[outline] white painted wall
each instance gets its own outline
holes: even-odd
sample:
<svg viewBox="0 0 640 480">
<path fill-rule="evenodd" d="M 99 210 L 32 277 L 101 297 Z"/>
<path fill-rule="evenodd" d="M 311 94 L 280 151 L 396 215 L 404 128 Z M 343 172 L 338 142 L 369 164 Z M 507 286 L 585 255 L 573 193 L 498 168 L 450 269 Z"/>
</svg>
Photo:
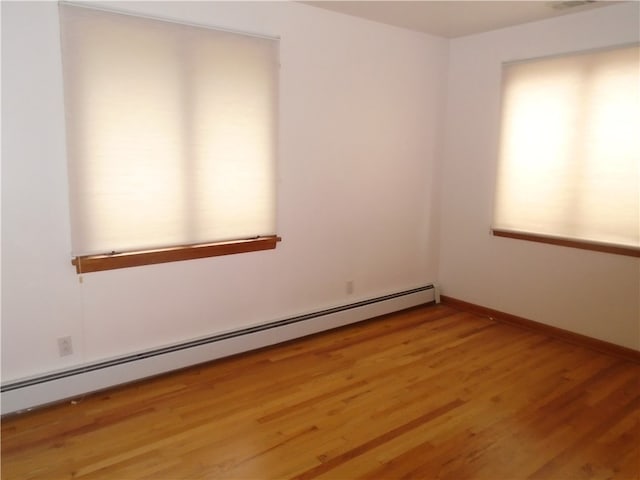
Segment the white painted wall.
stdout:
<svg viewBox="0 0 640 480">
<path fill-rule="evenodd" d="M 625 4 L 451 41 L 364 21 L 295 3 L 125 2 L 119 7 L 157 16 L 281 36 L 281 142 L 278 221 L 283 242 L 273 251 L 86 274 L 81 285 L 71 265 L 61 72 L 57 8 L 54 2 L 2 2 L 2 378 L 4 382 L 219 332 L 402 290 L 437 280 L 448 295 L 633 348 L 640 348 L 639 312 L 640 264 L 631 258 L 491 237 L 490 232 L 498 129 L 500 61 L 638 40 L 638 4 Z M 76 354 L 59 358 L 56 337 L 72 335 Z M 344 282 L 354 280 L 356 293 L 347 296 Z"/>
<path fill-rule="evenodd" d="M 124 2 L 120 8 L 152 15 L 281 37 L 281 105 L 278 230 L 284 241 L 273 251 L 86 274 L 81 285 L 71 265 L 61 70 L 57 7 L 53 2 L 2 2 L 2 378 L 5 382 L 115 356 L 393 292 L 433 282 L 438 275 L 434 203 L 436 162 L 446 67 L 447 41 L 294 3 Z M 63 359 L 58 356 L 56 338 L 71 334 L 76 353 Z M 355 293 L 348 297 L 344 286 L 347 280 L 355 281 Z"/>
<path fill-rule="evenodd" d="M 494 237 L 489 232 L 492 216 L 498 138 L 501 62 L 639 41 L 640 3 L 630 2 L 622 4 L 453 40 L 450 45 L 443 174 L 442 178 L 441 241 L 439 279 L 443 294 L 635 349 L 640 349 L 640 261 L 634 258 Z"/>
</svg>

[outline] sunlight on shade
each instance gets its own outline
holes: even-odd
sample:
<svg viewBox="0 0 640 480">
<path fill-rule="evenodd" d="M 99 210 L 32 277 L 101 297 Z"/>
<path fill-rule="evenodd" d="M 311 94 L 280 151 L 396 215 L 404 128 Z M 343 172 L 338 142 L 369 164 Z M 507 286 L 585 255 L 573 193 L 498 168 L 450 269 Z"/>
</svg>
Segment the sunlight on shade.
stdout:
<svg viewBox="0 0 640 480">
<path fill-rule="evenodd" d="M 214 30 L 70 6 L 61 4 L 63 54 L 74 255 L 136 250 L 246 238 L 275 233 L 275 179 L 277 76 L 277 41 L 269 40 Z"/>
<path fill-rule="evenodd" d="M 196 222 L 201 235 L 219 238 L 233 238 L 239 234 L 246 237 L 254 234 L 257 225 L 261 232 L 275 233 L 274 203 L 275 199 L 275 166 L 273 160 L 276 150 L 274 130 L 277 88 L 269 65 L 263 64 L 272 57 L 255 47 L 253 39 L 237 37 L 232 48 L 228 49 L 216 42 L 198 41 L 198 50 L 192 54 L 216 59 L 215 70 L 199 64 L 195 89 L 201 93 L 198 103 L 194 107 L 194 117 L 199 128 L 193 152 L 198 164 L 194 193 L 197 202 L 207 207 L 198 210 Z M 214 109 L 220 114 L 214 116 L 209 115 Z"/>
<path fill-rule="evenodd" d="M 634 46 L 505 65 L 503 75 L 503 114 L 494 228 L 630 246 L 640 246 L 640 81 L 638 47 Z"/>
</svg>

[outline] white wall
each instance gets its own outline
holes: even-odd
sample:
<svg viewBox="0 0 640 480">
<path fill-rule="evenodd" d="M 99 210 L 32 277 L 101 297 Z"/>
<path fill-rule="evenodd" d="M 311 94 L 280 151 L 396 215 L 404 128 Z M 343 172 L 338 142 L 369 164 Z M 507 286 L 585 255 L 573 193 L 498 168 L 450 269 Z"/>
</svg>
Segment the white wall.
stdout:
<svg viewBox="0 0 640 480">
<path fill-rule="evenodd" d="M 256 323 L 260 323 L 430 283 L 437 277 L 433 200 L 435 194 L 434 177 L 447 48 L 446 40 L 352 18 L 294 3 L 124 2 L 121 8 L 153 15 L 281 37 L 281 104 L 278 230 L 284 241 L 273 251 L 86 274 L 81 285 L 71 265 L 60 50 L 56 2 L 2 2 L 2 378 L 4 382 Z M 71 334 L 76 353 L 63 359 L 58 356 L 56 338 Z M 349 279 L 355 282 L 355 293 L 349 297 L 344 286 Z"/>
<path fill-rule="evenodd" d="M 273 251 L 86 274 L 81 285 L 71 264 L 61 73 L 57 8 L 54 2 L 2 2 L 2 378 L 4 382 L 256 323 L 264 322 L 438 281 L 448 295 L 633 348 L 640 348 L 639 306 L 640 267 L 637 259 L 490 237 L 497 138 L 500 67 L 501 61 L 638 40 L 638 4 L 617 5 L 457 40 L 451 42 L 294 3 L 124 2 L 121 8 L 169 18 L 281 36 L 281 127 L 278 223 L 283 242 Z M 56 337 L 72 335 L 76 354 L 59 358 Z M 347 280 L 354 280 L 356 292 L 349 297 L 344 287 Z M 446 117 L 441 109 L 448 89 Z"/>
<path fill-rule="evenodd" d="M 457 39 L 450 43 L 448 83 L 448 101 L 445 124 L 445 150 L 442 181 L 441 240 L 439 280 L 443 294 L 635 349 L 640 349 L 640 261 L 634 258 L 494 237 L 489 232 L 492 216 L 498 138 L 501 62 L 639 41 L 640 3 L 630 2 L 554 19 Z"/>
</svg>

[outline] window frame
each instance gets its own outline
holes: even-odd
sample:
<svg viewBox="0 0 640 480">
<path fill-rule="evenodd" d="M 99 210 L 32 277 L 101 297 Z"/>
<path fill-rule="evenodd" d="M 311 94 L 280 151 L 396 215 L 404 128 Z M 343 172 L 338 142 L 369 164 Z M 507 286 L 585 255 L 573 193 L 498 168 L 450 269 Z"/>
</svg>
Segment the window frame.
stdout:
<svg viewBox="0 0 640 480">
<path fill-rule="evenodd" d="M 77 274 L 172 262 L 275 249 L 281 237 L 276 234 L 278 223 L 274 223 L 273 233 L 268 230 L 264 232 L 256 231 L 257 237 L 242 238 L 242 234 L 224 239 L 208 242 L 206 238 L 196 239 L 197 243 L 178 245 L 163 245 L 161 240 L 158 245 L 128 250 L 94 253 L 72 252 L 71 264 L 75 267 Z M 134 12 L 89 5 L 69 4 L 62 2 L 59 10 L 61 29 L 63 21 L 62 8 L 69 8 L 113 15 L 118 15 L 171 25 L 216 31 L 222 34 L 230 34 L 279 42 L 280 38 L 251 32 L 246 32 L 209 25 L 186 22 L 170 18 L 163 18 Z M 272 206 L 272 216 L 277 217 L 277 193 Z M 277 145 L 277 114 L 278 108 L 276 103 L 276 119 L 273 127 Z M 277 171 L 273 180 L 273 189 L 277 188 Z M 277 169 L 277 158 L 272 158 L 273 166 Z M 279 101 L 276 94 L 275 102 Z M 254 233 L 250 231 L 243 235 Z M 278 84 L 276 79 L 276 90 Z"/>
<path fill-rule="evenodd" d="M 640 258 L 640 246 L 609 243 L 602 241 L 566 237 L 561 235 L 546 234 L 529 231 L 522 231 L 497 227 L 492 224 L 490 231 L 493 236 L 497 237 L 528 241 L 579 249 Z M 502 131 L 504 127 L 504 113 L 503 109 L 505 92 L 502 83 L 504 79 L 504 71 L 505 67 L 512 64 L 527 63 L 562 57 L 567 57 L 633 47 L 640 47 L 640 42 L 630 42 L 620 44 L 591 49 L 560 53 L 518 60 L 506 61 L 501 63 L 500 122 L 500 133 L 499 142 L 502 143 Z M 499 170 L 501 166 L 501 160 L 499 159 L 496 172 L 496 184 L 494 190 L 495 195 L 493 213 L 495 222 L 497 195 L 497 183 L 499 179 Z"/>
<path fill-rule="evenodd" d="M 524 232 L 511 231 L 506 229 L 492 228 L 491 231 L 493 236 L 534 242 L 573 248 L 607 253 L 635 257 L 640 257 L 640 248 L 622 246 L 597 242 L 589 242 L 584 240 L 572 239 L 561 237 Z"/>
<path fill-rule="evenodd" d="M 281 241 L 281 237 L 274 235 L 249 239 L 221 242 L 188 245 L 139 251 L 119 252 L 113 252 L 109 254 L 76 256 L 70 262 L 75 266 L 77 274 L 149 265 L 172 262 L 251 252 L 274 249 L 276 248 L 277 243 Z"/>
</svg>

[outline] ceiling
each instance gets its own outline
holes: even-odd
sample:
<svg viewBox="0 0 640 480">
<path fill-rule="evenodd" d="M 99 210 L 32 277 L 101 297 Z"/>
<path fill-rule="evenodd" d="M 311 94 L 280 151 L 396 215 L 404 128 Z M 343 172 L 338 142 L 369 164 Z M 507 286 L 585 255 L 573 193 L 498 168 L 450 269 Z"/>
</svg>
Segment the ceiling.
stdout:
<svg viewBox="0 0 640 480">
<path fill-rule="evenodd" d="M 553 17 L 611 5 L 620 2 L 610 1 L 488 1 L 481 0 L 465 1 L 343 1 L 323 0 L 325 1 L 307 1 L 301 2 L 309 5 L 375 21 L 448 38 L 453 38 L 492 30 Z"/>
</svg>

